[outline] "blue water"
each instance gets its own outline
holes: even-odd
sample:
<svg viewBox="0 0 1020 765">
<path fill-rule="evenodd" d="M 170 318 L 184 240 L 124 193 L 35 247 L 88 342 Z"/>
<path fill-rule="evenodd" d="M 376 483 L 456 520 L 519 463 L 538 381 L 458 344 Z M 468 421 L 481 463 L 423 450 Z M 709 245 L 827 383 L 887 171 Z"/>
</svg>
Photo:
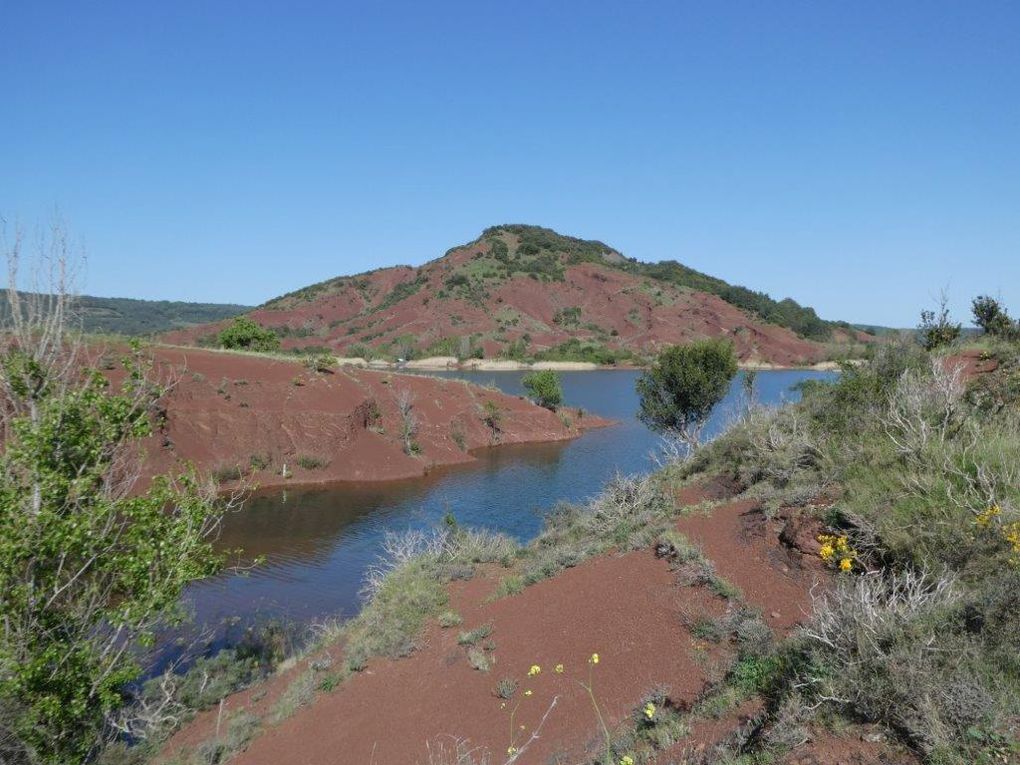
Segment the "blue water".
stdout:
<svg viewBox="0 0 1020 765">
<path fill-rule="evenodd" d="M 579 502 L 593 495 L 616 473 L 629 474 L 649 471 L 660 440 L 635 418 L 638 401 L 634 384 L 640 372 L 629 370 L 561 373 L 565 403 L 617 421 L 612 427 L 591 430 L 572 442 L 498 447 L 480 451 L 471 465 L 437 471 L 424 478 L 396 482 L 349 484 L 305 490 L 291 489 L 250 500 L 247 507 L 226 519 L 221 542 L 225 549 L 243 548 L 246 559 L 264 555 L 265 561 L 246 575 L 226 574 L 195 584 L 186 595 L 200 624 L 214 625 L 230 618 L 245 623 L 265 616 L 304 621 L 327 615 L 351 615 L 357 612 L 364 572 L 378 558 L 386 532 L 433 527 L 450 511 L 462 525 L 489 528 L 527 542 L 541 529 L 543 515 L 561 501 Z M 791 387 L 806 379 L 833 379 L 833 373 L 788 370 L 758 372 L 755 384 L 755 400 L 768 405 L 796 400 L 798 393 Z M 713 436 L 744 411 L 745 401 L 740 377 L 713 413 L 705 434 Z M 451 372 L 435 374 L 494 385 L 511 394 L 523 394 L 520 372 Z"/>
</svg>

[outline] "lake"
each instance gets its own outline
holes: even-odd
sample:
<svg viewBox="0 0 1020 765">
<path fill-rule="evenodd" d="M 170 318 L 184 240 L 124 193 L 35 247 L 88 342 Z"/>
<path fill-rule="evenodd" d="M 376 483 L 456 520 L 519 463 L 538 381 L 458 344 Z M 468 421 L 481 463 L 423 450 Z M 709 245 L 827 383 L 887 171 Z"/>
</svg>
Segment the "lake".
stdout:
<svg viewBox="0 0 1020 765">
<path fill-rule="evenodd" d="M 478 451 L 476 464 L 438 470 L 424 478 L 393 482 L 336 485 L 325 488 L 283 490 L 250 499 L 245 508 L 226 518 L 220 543 L 224 549 L 243 548 L 247 559 L 262 555 L 265 561 L 246 574 L 227 573 L 192 585 L 185 596 L 199 624 L 214 625 L 232 619 L 243 625 L 267 617 L 302 622 L 330 615 L 352 616 L 359 609 L 359 593 L 366 568 L 379 557 L 385 533 L 436 526 L 449 511 L 461 525 L 493 529 L 526 542 L 541 529 L 543 516 L 560 501 L 579 502 L 597 493 L 613 475 L 646 472 L 654 465 L 651 455 L 658 450 L 659 439 L 635 418 L 638 402 L 634 384 L 640 373 L 631 369 L 561 373 L 565 403 L 617 421 L 612 427 L 592 430 L 571 442 L 497 447 Z M 755 400 L 770 405 L 798 399 L 794 385 L 804 380 L 833 379 L 836 373 L 799 370 L 759 371 L 755 383 Z M 741 375 L 736 378 L 726 399 L 714 411 L 705 435 L 715 435 L 745 409 Z M 522 372 L 449 372 L 434 374 L 493 385 L 510 394 L 523 394 Z"/>
</svg>

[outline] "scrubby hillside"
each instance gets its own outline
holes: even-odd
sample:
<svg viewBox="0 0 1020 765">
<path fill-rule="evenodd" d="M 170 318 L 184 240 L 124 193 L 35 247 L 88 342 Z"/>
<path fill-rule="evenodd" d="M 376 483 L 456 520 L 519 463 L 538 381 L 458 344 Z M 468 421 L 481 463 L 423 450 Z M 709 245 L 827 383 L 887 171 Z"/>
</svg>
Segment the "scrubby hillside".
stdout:
<svg viewBox="0 0 1020 765">
<path fill-rule="evenodd" d="M 712 444 L 648 477 L 616 480 L 586 506 L 561 508 L 536 540 L 522 548 L 511 540 L 457 528 L 392 541 L 390 561 L 369 578 L 370 599 L 361 615 L 325 634 L 318 649 L 257 687 L 210 707 L 165 746 L 159 761 L 197 763 L 214 756 L 252 765 L 290 761 L 333 763 L 337 752 L 358 761 L 478 765 L 566 762 L 599 765 L 746 763 L 1016 763 L 1020 758 L 1020 502 L 1015 456 L 1020 449 L 1020 354 L 1014 344 L 992 342 L 930 354 L 913 344 L 887 348 L 867 365 L 846 369 L 838 382 L 812 385 L 799 405 L 755 411 Z"/>
<path fill-rule="evenodd" d="M 400 358 L 442 356 L 585 361 L 612 363 L 638 359 L 660 347 L 704 337 L 732 337 L 741 359 L 787 365 L 818 361 L 828 353 L 824 344 L 868 340 L 867 334 L 819 319 L 813 310 L 788 299 L 777 302 L 765 295 L 727 283 L 672 262 L 646 264 L 631 260 L 603 242 L 575 239 L 536 226 L 506 225 L 489 228 L 476 240 L 418 268 L 400 266 L 322 282 L 272 300 L 250 314 L 253 319 L 277 332 L 287 350 L 328 351 L 341 356 Z M 171 341 L 211 343 L 220 325 L 170 335 Z"/>
<path fill-rule="evenodd" d="M 249 306 L 230 304 L 217 304 L 174 301 L 159 301 L 124 298 L 113 298 L 82 295 L 71 299 L 72 323 L 88 333 L 119 334 L 129 336 L 149 335 L 224 320 L 250 310 Z M 9 307 L 6 301 L 0 304 L 0 326 L 5 326 L 9 320 Z M 26 292 L 24 298 L 31 298 Z"/>
</svg>

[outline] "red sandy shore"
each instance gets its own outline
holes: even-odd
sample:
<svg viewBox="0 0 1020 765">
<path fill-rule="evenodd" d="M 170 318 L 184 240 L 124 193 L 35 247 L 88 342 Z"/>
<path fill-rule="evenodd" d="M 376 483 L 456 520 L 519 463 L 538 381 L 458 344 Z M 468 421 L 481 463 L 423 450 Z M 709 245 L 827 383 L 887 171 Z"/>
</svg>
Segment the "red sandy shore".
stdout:
<svg viewBox="0 0 1020 765">
<path fill-rule="evenodd" d="M 704 689 L 731 647 L 698 640 L 688 628 L 699 618 L 720 616 L 728 603 L 704 587 L 682 586 L 667 562 L 644 550 L 598 557 L 525 589 L 520 595 L 490 600 L 502 570 L 483 571 L 470 581 L 451 584 L 451 607 L 463 616 L 463 626 L 450 630 L 429 626 L 421 649 L 405 660 L 375 660 L 333 692 L 318 694 L 314 702 L 275 725 L 266 722 L 258 737 L 232 761 L 242 765 L 365 763 L 408 765 L 429 763 L 429 752 L 461 738 L 501 763 L 511 735 L 508 711 L 492 691 L 499 678 L 520 678 L 521 684 L 513 703 L 521 702 L 514 724 L 532 732 L 556 698 L 539 738 L 528 750 L 521 763 L 580 762 L 599 747 L 598 728 L 589 697 L 578 681 L 589 680 L 588 658 L 597 651 L 600 661 L 591 670 L 595 693 L 610 728 L 632 714 L 644 693 L 657 686 L 668 687 L 669 703 L 685 709 Z M 811 585 L 828 579 L 818 558 L 779 541 L 796 519 L 769 521 L 753 502 L 724 502 L 707 514 L 687 515 L 677 527 L 701 547 L 721 575 L 741 588 L 748 604 L 761 610 L 780 635 L 801 621 L 809 605 Z M 265 719 L 302 665 L 227 700 L 222 720 L 242 710 Z M 689 738 L 661 756 L 658 762 L 665 765 L 682 755 L 714 744 L 759 710 L 753 704 L 740 707 L 718 723 L 699 723 Z M 471 668 L 465 647 L 457 644 L 458 631 L 491 623 L 493 669 L 486 673 Z M 187 752 L 214 735 L 216 712 L 204 713 L 178 733 L 165 751 L 166 756 Z M 713 494 L 687 490 L 677 499 L 692 504 Z M 316 658 L 340 662 L 343 647 L 333 647 Z M 539 676 L 526 677 L 533 663 L 543 667 Z M 826 757 L 839 748 L 830 742 Z M 784 536 L 795 541 L 798 528 Z M 517 726 L 515 743 L 520 743 L 522 730 Z M 563 674 L 553 671 L 562 662 Z"/>
<path fill-rule="evenodd" d="M 583 429 L 610 424 L 604 419 L 563 409 L 564 418 L 523 399 L 459 381 L 384 372 L 338 369 L 330 373 L 311 372 L 297 361 L 211 351 L 158 347 L 153 350 L 158 376 L 175 380 L 174 388 L 163 402 L 166 411 L 165 426 L 148 442 L 147 476 L 173 471 L 187 461 L 206 472 L 240 466 L 260 486 L 399 479 L 423 475 L 436 466 L 473 462 L 471 450 L 496 444 L 560 441 L 576 437 Z M 419 455 L 404 454 L 396 396 L 405 390 L 411 393 L 418 424 Z M 500 413 L 498 434 L 483 419 L 487 401 L 495 405 Z M 324 462 L 322 467 L 307 469 L 298 464 L 301 456 Z M 253 462 L 268 461 L 265 469 L 251 469 Z M 282 476 L 284 464 L 291 478 Z"/>
</svg>

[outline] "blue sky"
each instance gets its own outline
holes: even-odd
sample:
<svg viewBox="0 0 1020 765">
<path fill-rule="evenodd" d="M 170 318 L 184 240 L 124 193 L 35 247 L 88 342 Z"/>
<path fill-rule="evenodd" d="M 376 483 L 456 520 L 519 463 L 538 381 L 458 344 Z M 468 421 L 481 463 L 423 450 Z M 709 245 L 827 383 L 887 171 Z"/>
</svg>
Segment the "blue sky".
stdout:
<svg viewBox="0 0 1020 765">
<path fill-rule="evenodd" d="M 674 258 L 714 275 L 814 306 L 827 318 L 908 326 L 945 286 L 961 319 L 973 294 L 995 293 L 1020 312 L 1020 2 L 598 2 L 243 2 L 93 3 L 6 0 L 3 13 L 0 214 L 29 228 L 58 211 L 89 253 L 83 292 L 105 295 L 255 303 L 323 278 L 392 264 L 425 262 L 498 222 L 528 222 L 607 242 L 642 261 Z"/>
</svg>

